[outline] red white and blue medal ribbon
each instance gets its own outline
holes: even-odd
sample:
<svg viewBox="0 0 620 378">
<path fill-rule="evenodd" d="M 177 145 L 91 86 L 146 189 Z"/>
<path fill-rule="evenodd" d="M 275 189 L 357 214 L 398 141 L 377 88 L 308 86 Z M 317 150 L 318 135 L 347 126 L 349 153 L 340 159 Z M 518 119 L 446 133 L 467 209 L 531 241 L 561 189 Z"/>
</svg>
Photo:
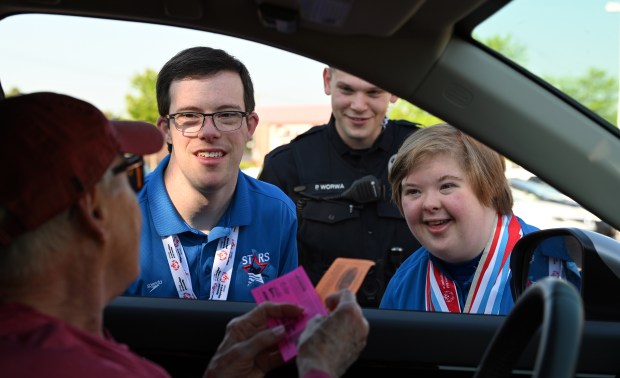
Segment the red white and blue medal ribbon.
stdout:
<svg viewBox="0 0 620 378">
<path fill-rule="evenodd" d="M 508 279 L 510 272 L 509 258 L 515 244 L 522 236 L 521 226 L 515 215 L 496 215 L 496 226 L 484 250 L 474 276 L 470 290 L 462 311 L 460 306 L 458 293 L 454 282 L 446 276 L 429 260 L 427 268 L 426 293 L 426 310 L 431 311 L 498 314 L 505 285 L 509 284 Z"/>
</svg>

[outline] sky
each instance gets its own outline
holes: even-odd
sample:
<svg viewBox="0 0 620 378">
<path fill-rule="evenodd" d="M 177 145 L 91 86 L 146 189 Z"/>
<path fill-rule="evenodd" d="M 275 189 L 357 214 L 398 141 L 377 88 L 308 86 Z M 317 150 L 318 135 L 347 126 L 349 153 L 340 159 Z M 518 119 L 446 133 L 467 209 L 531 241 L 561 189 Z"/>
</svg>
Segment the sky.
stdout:
<svg viewBox="0 0 620 378">
<path fill-rule="evenodd" d="M 507 30 L 515 42 L 528 46 L 528 62 L 534 70 L 547 75 L 571 74 L 571 68 L 595 65 L 617 76 L 620 60 L 618 55 L 620 24 L 620 13 L 607 13 L 604 6 L 611 1 L 603 0 L 517 0 L 510 3 L 491 20 L 479 27 L 478 32 L 484 35 L 504 34 Z"/>
<path fill-rule="evenodd" d="M 0 20 L 0 76 L 5 92 L 16 86 L 23 92 L 64 89 L 64 93 L 82 98 L 113 114 L 124 114 L 125 96 L 131 92 L 130 78 L 148 68 L 158 71 L 167 60 L 184 48 L 201 45 L 222 48 L 245 63 L 253 78 L 258 106 L 270 106 L 287 104 L 329 104 L 329 97 L 324 94 L 322 84 L 322 71 L 324 64 L 270 47 L 225 36 L 158 25 L 136 24 L 128 22 L 41 15 L 19 15 Z M 587 65 L 591 62 L 617 76 L 620 59 L 618 55 L 620 13 L 605 13 L 605 0 L 518 0 L 508 5 L 505 15 L 500 13 L 495 21 L 482 26 L 477 32 L 482 36 L 501 34 L 500 30 L 509 31 L 516 43 L 528 44 L 528 62 L 534 71 L 540 74 L 574 74 L 568 70 L 575 64 L 565 64 L 566 60 Z M 562 23 L 554 22 L 552 17 L 536 17 L 532 10 L 533 5 L 541 7 L 537 13 L 557 14 Z M 550 43 L 554 48 L 538 48 L 529 46 L 532 41 Z"/>
<path fill-rule="evenodd" d="M 125 104 L 124 96 L 131 91 L 130 82 L 133 75 L 144 72 L 148 68 L 158 71 L 167 60 L 183 49 L 196 46 L 207 46 L 223 49 L 243 62 L 249 70 L 254 82 L 257 103 L 263 105 L 277 105 L 282 103 L 303 104 L 329 104 L 329 97 L 323 93 L 322 76 L 324 64 L 274 48 L 226 36 L 158 25 L 134 24 L 128 22 L 39 15 L 28 15 L 0 21 L 0 75 L 4 91 L 17 86 L 23 93 L 50 88 L 64 88 L 66 94 L 75 95 L 92 102 L 104 110 L 123 111 Z M 140 43 L 124 43 L 130 38 Z"/>
</svg>

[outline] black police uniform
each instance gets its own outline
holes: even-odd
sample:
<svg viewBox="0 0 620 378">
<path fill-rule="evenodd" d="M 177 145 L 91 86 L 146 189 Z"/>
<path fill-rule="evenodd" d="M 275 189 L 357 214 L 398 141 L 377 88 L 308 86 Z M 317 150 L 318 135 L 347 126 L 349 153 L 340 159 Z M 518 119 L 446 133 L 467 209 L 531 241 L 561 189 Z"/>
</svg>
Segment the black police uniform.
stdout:
<svg viewBox="0 0 620 378">
<path fill-rule="evenodd" d="M 378 307 L 386 285 L 396 268 L 407 256 L 420 247 L 397 208 L 391 201 L 391 190 L 387 179 L 389 163 L 406 137 L 419 128 L 415 124 L 405 121 L 388 121 L 379 137 L 370 149 L 354 150 L 348 147 L 337 134 L 333 115 L 328 124 L 314 127 L 294 139 L 288 144 L 278 147 L 266 155 L 259 179 L 277 185 L 296 202 L 299 224 L 297 237 L 300 262 L 315 285 L 336 257 L 365 258 L 373 260 L 377 263 L 368 274 L 358 293 L 358 300 L 364 307 Z M 349 188 L 354 181 L 368 175 L 373 175 L 379 179 L 378 192 L 372 191 L 371 196 L 378 194 L 375 198 L 361 200 L 338 197 Z"/>
</svg>

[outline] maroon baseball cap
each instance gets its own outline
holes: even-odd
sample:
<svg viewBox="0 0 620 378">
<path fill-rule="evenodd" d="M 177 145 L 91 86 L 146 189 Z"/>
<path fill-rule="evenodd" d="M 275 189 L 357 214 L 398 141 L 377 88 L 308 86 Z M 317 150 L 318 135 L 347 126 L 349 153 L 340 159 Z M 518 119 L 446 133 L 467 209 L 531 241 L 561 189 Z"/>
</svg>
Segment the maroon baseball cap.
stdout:
<svg viewBox="0 0 620 378">
<path fill-rule="evenodd" d="M 137 155 L 157 153 L 163 147 L 163 135 L 153 124 L 136 121 L 109 121 L 100 110 L 87 102 L 61 94 L 42 92 L 7 98 L 0 101 L 0 128 L 2 135 L 0 142 L 2 157 L 0 175 L 3 182 L 0 186 L 0 245 L 7 245 L 16 237 L 39 226 L 73 205 L 88 190 L 94 187 L 108 169 L 115 157 L 127 153 Z"/>
</svg>

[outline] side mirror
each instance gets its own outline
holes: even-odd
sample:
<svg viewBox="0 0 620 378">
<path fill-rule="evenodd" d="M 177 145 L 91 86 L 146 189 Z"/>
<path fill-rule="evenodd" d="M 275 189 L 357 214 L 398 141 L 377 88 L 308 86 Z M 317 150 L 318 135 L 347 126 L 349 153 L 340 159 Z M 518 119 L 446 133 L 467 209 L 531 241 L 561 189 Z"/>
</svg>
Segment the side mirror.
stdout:
<svg viewBox="0 0 620 378">
<path fill-rule="evenodd" d="M 557 228 L 537 231 L 523 236 L 516 244 L 511 255 L 512 278 L 510 283 L 515 302 L 535 282 L 546 276 L 554 276 L 567 280 L 577 288 L 583 300 L 586 320 L 620 320 L 620 242 L 607 236 L 592 231 L 574 228 Z"/>
</svg>

